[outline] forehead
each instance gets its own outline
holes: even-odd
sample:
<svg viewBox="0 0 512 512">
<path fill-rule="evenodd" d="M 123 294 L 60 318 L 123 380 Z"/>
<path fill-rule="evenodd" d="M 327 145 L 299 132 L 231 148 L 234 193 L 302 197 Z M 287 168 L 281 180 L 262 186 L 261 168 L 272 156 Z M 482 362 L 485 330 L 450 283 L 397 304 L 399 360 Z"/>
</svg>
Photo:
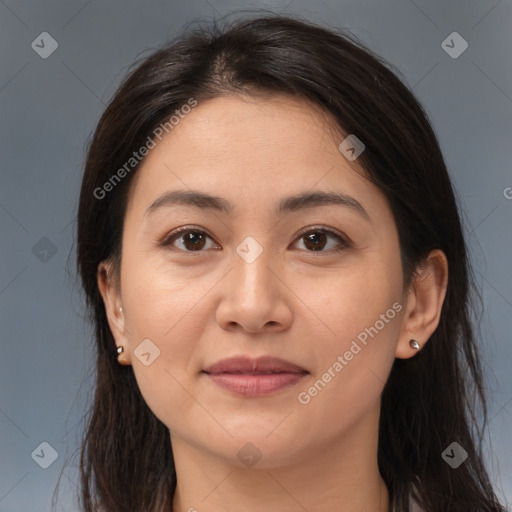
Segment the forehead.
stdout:
<svg viewBox="0 0 512 512">
<path fill-rule="evenodd" d="M 365 178 L 365 173 L 356 162 L 350 162 L 339 152 L 338 145 L 345 138 L 328 114 L 306 100 L 287 97 L 254 98 L 235 96 L 225 96 L 199 103 L 187 114 L 182 116 L 178 124 L 156 144 L 143 161 L 131 186 L 129 209 L 146 207 L 165 190 L 182 189 L 201 189 L 229 199 L 238 208 L 250 208 L 256 203 L 261 206 L 264 202 L 310 189 L 339 190 L 341 186 L 346 193 L 359 194 L 363 203 L 375 201 L 375 195 L 380 195 L 379 201 L 385 200 L 378 189 Z"/>
<path fill-rule="evenodd" d="M 281 96 L 258 98 L 237 95 L 220 97 L 201 102 L 187 114 L 182 116 L 178 123 L 163 138 L 144 160 L 142 167 L 148 167 L 156 161 L 182 164 L 186 160 L 189 168 L 195 161 L 200 161 L 203 168 L 217 163 L 236 160 L 239 164 L 245 164 L 245 169 L 239 170 L 248 174 L 252 168 L 260 168 L 259 164 L 267 165 L 276 164 L 280 166 L 285 160 L 307 162 L 311 160 L 318 161 L 320 150 L 324 161 L 330 158 L 338 159 L 337 140 L 341 141 L 342 137 L 333 119 L 318 107 L 304 99 Z"/>
</svg>

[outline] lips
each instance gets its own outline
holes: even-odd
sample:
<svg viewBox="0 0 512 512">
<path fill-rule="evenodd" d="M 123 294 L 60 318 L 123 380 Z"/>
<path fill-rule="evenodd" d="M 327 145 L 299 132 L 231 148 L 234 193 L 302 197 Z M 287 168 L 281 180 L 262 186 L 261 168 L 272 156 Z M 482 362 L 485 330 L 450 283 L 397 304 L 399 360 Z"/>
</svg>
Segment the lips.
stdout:
<svg viewBox="0 0 512 512">
<path fill-rule="evenodd" d="M 284 360 L 274 357 L 264 356 L 256 359 L 252 359 L 247 357 L 235 357 L 222 360 L 206 368 L 204 372 L 210 374 L 220 374 L 224 373 L 239 374 L 259 374 L 282 373 L 307 373 L 305 369 Z"/>
<path fill-rule="evenodd" d="M 237 395 L 245 397 L 255 397 L 274 393 L 297 383 L 310 372 L 296 365 L 281 359 L 273 357 L 264 356 L 257 359 L 253 359 L 245 357 L 236 357 L 222 360 L 210 366 L 203 371 L 216 385 Z"/>
</svg>

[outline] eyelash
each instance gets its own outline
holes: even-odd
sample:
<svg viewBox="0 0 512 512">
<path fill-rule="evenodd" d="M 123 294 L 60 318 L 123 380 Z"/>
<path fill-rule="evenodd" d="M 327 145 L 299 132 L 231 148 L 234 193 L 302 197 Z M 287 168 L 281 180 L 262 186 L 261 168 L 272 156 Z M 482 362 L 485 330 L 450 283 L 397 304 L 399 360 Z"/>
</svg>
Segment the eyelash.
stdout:
<svg viewBox="0 0 512 512">
<path fill-rule="evenodd" d="M 309 233 L 321 233 L 334 236 L 340 243 L 340 246 L 334 249 L 316 251 L 310 250 L 306 250 L 306 252 L 318 254 L 318 253 L 331 254 L 340 252 L 352 246 L 348 239 L 340 233 L 334 230 L 318 226 L 308 227 L 308 228 L 300 233 L 297 238 L 297 241 Z M 169 248 L 175 240 L 179 240 L 179 236 L 188 233 L 194 233 L 204 235 L 213 240 L 213 238 L 207 233 L 201 229 L 190 226 L 184 226 L 173 231 L 164 237 L 161 241 L 157 243 L 158 247 L 163 248 Z M 198 253 L 205 252 L 204 250 L 192 251 L 171 248 L 171 250 L 176 250 L 180 252 L 191 253 Z"/>
</svg>

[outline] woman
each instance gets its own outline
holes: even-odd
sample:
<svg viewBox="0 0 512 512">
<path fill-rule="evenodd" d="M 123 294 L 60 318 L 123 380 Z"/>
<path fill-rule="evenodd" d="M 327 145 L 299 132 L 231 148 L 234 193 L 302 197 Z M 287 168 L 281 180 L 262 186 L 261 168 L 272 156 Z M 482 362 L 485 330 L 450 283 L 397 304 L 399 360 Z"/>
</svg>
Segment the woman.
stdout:
<svg viewBox="0 0 512 512">
<path fill-rule="evenodd" d="M 470 268 L 453 190 L 435 135 L 418 101 L 381 60 L 353 38 L 293 18 L 271 16 L 191 31 L 145 59 L 124 81 L 102 116 L 88 152 L 78 214 L 78 265 L 97 334 L 97 382 L 94 402 L 81 453 L 82 507 L 84 511 L 325 511 L 501 511 L 477 447 L 474 398 L 485 405 L 480 364 L 470 318 Z"/>
</svg>

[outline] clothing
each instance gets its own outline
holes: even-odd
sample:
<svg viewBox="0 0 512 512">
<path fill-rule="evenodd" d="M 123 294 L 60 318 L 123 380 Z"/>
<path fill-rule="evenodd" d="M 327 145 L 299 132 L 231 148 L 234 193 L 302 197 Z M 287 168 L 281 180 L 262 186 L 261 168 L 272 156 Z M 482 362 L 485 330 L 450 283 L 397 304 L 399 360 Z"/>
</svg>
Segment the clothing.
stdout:
<svg viewBox="0 0 512 512">
<path fill-rule="evenodd" d="M 412 495 L 411 494 L 409 500 L 411 512 L 424 512 L 423 508 L 421 508 L 417 502 L 413 499 Z M 418 494 L 416 485 L 413 484 L 412 486 L 414 491 Z"/>
<path fill-rule="evenodd" d="M 411 508 L 411 512 L 424 512 L 423 508 L 420 507 L 415 500 L 412 499 L 412 496 L 410 499 Z"/>
</svg>

